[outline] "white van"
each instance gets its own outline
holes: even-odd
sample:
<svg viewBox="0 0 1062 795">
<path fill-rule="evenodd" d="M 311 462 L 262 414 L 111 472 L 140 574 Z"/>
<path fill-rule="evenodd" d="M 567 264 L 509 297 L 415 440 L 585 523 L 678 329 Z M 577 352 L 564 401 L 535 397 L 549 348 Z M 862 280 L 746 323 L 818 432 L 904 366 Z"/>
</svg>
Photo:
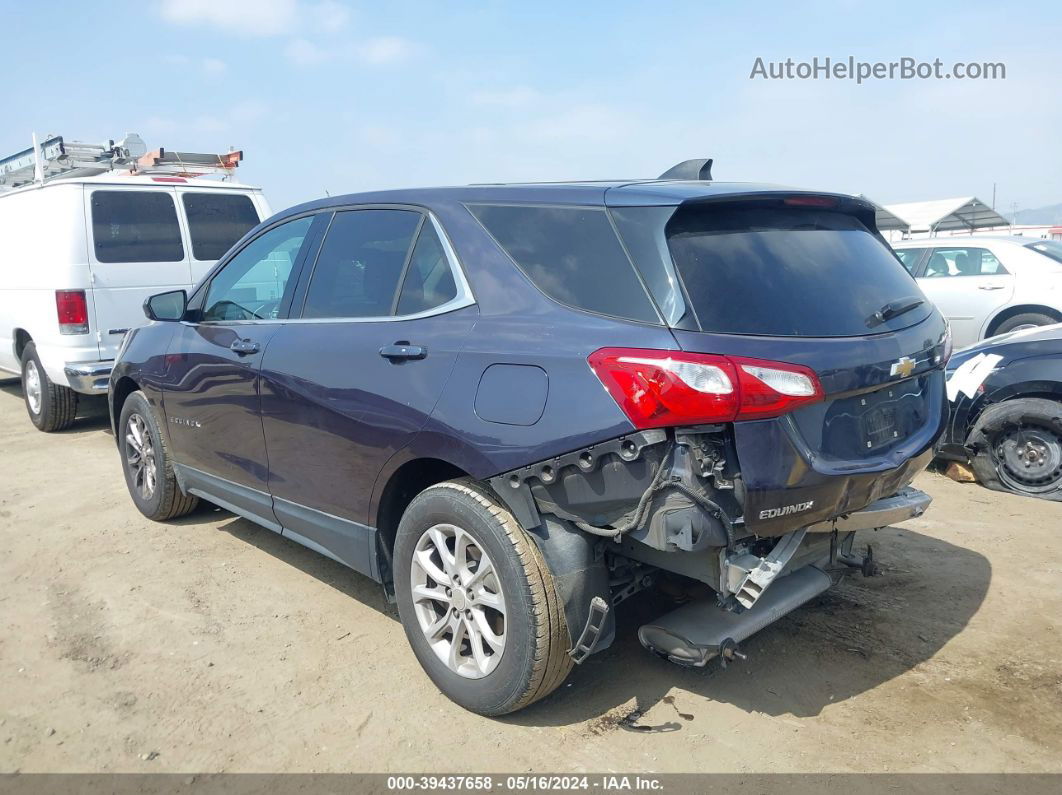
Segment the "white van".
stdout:
<svg viewBox="0 0 1062 795">
<path fill-rule="evenodd" d="M 34 425 L 42 431 L 59 431 L 74 422 L 78 394 L 106 394 L 111 366 L 126 330 L 145 322 L 142 305 L 148 295 L 192 285 L 247 231 L 272 213 L 260 189 L 218 180 L 110 171 L 101 175 L 46 179 L 0 194 L 0 371 L 21 375 L 27 408 Z"/>
</svg>

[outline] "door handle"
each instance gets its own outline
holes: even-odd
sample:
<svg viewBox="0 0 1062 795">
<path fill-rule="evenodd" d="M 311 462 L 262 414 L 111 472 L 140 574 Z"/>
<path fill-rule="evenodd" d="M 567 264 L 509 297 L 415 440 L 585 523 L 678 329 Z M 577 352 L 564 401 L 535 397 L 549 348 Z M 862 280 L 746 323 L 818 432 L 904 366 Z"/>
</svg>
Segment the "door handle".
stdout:
<svg viewBox="0 0 1062 795">
<path fill-rule="evenodd" d="M 979 285 L 978 289 L 986 291 L 990 291 L 1006 289 L 1004 285 L 992 284 L 986 284 L 984 285 Z"/>
<path fill-rule="evenodd" d="M 412 345 L 404 340 L 390 345 L 386 345 L 380 348 L 379 352 L 381 356 L 388 359 L 393 362 L 404 360 L 415 360 L 424 359 L 427 354 L 427 350 L 424 346 Z"/>
<path fill-rule="evenodd" d="M 229 346 L 231 350 L 241 356 L 257 353 L 260 349 L 259 343 L 248 339 L 237 339 Z"/>
</svg>

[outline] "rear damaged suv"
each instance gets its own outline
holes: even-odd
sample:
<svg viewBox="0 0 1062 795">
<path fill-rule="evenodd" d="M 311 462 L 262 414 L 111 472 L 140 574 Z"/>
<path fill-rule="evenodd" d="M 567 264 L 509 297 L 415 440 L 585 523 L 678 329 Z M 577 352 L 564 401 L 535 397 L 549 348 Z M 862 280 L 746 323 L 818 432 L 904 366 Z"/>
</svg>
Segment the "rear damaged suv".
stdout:
<svg viewBox="0 0 1062 795">
<path fill-rule="evenodd" d="M 144 457 L 123 446 L 133 498 L 146 514 L 165 519 L 191 508 L 184 498 L 209 498 L 373 577 L 393 596 L 415 655 L 443 693 L 466 708 L 493 716 L 522 708 L 557 688 L 573 666 L 613 642 L 615 606 L 644 588 L 668 582 L 669 590 L 712 591 L 639 628 L 642 646 L 679 665 L 698 666 L 742 656 L 738 643 L 835 584 L 847 570 L 876 571 L 872 553 L 857 554 L 854 533 L 921 515 L 931 500 L 908 484 L 930 460 L 947 418 L 943 369 L 951 350 L 947 325 L 877 233 L 873 204 L 849 196 L 713 181 L 694 163 L 655 181 L 497 186 L 400 191 L 337 197 L 297 207 L 267 222 L 267 231 L 319 215 L 291 254 L 293 271 L 272 316 L 279 328 L 241 325 L 232 347 L 259 380 L 257 416 L 265 452 L 259 474 L 221 467 L 254 454 L 209 448 L 212 430 L 222 438 L 251 415 L 244 410 L 211 429 L 211 394 L 195 387 L 193 375 L 166 369 L 183 350 L 178 335 L 149 339 L 162 322 L 140 330 L 126 346 L 111 382 L 115 428 L 156 433 L 153 482 L 173 499 L 158 509 L 140 488 Z M 367 215 L 336 239 L 341 217 L 360 213 L 417 212 L 407 243 L 372 239 Z M 210 318 L 210 276 L 173 318 L 227 341 Z M 333 248 L 347 252 L 336 267 L 356 269 L 358 278 L 326 290 L 325 310 L 310 305 Z M 195 395 L 195 416 L 160 417 L 175 410 L 182 394 Z M 370 285 L 381 316 L 359 317 L 351 307 L 365 306 Z M 385 290 L 387 267 L 399 268 L 393 299 Z M 434 239 L 429 257 L 421 246 L 428 231 Z"/>
</svg>

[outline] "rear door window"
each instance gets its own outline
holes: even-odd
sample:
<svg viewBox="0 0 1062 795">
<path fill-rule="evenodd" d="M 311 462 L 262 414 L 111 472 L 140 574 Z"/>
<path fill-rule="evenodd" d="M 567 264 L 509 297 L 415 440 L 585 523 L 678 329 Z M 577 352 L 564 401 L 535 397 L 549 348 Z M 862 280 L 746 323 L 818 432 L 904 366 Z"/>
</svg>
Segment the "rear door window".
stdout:
<svg viewBox="0 0 1062 795">
<path fill-rule="evenodd" d="M 660 320 L 638 275 L 626 254 L 604 209 L 573 207 L 470 205 L 469 209 L 506 252 L 541 291 L 558 302 L 594 313 L 659 324 Z"/>
<path fill-rule="evenodd" d="M 91 206 L 94 251 L 96 260 L 101 263 L 177 262 L 185 258 L 174 198 L 169 191 L 115 191 L 97 190 L 92 193 Z"/>
<path fill-rule="evenodd" d="M 691 205 L 679 208 L 667 223 L 666 234 L 669 248 L 702 331 L 736 334 L 822 337 L 866 335 L 906 327 L 925 319 L 932 310 L 917 286 L 885 244 L 852 215 L 828 210 L 794 208 Z M 872 317 L 888 305 L 920 298 L 925 302 L 880 324 Z"/>
<path fill-rule="evenodd" d="M 181 197 L 188 222 L 193 258 L 200 261 L 217 261 L 248 231 L 259 223 L 258 214 L 250 197 L 243 194 L 215 193 L 198 193 L 184 192 Z"/>
<path fill-rule="evenodd" d="M 433 224 L 425 222 L 422 227 L 408 265 L 404 279 L 397 309 L 398 315 L 408 315 L 428 311 L 446 303 L 457 297 L 457 287 L 450 264 Z"/>
<path fill-rule="evenodd" d="M 424 216 L 415 211 L 366 209 L 340 212 L 335 214 L 324 239 L 307 291 L 303 312 L 305 318 L 359 318 L 391 316 L 397 291 L 413 242 Z"/>
<path fill-rule="evenodd" d="M 987 249 L 978 247 L 957 247 L 955 248 L 934 248 L 927 263 L 925 277 L 930 278 L 995 275 L 1003 275 L 1008 273 L 994 254 Z"/>
</svg>

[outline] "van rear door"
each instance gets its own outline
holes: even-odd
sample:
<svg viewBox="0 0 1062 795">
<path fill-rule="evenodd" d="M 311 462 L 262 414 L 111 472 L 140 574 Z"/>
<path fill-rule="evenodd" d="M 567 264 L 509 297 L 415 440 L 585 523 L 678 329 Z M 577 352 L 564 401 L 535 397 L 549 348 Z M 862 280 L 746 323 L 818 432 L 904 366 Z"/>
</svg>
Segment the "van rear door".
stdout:
<svg viewBox="0 0 1062 795">
<path fill-rule="evenodd" d="M 101 360 L 114 359 L 126 331 L 145 322 L 142 307 L 144 300 L 151 295 L 171 289 L 187 288 L 192 282 L 190 260 L 178 216 L 175 191 L 170 185 L 85 185 L 85 207 L 92 289 L 94 298 L 95 328 Z"/>
</svg>

